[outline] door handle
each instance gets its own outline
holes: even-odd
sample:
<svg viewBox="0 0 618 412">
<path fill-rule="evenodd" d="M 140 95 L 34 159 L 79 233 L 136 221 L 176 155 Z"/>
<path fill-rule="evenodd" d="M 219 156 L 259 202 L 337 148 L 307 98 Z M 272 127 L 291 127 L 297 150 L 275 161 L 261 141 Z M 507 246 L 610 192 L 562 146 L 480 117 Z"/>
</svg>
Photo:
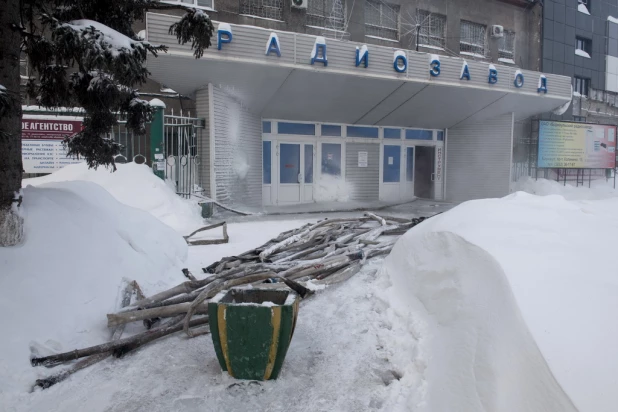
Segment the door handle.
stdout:
<svg viewBox="0 0 618 412">
<path fill-rule="evenodd" d="M 299 173 L 297 177 L 298 183 L 302 183 L 302 179 L 303 179 L 302 173 Z"/>
<path fill-rule="evenodd" d="M 435 173 L 431 173 L 431 181 L 434 182 L 435 180 Z"/>
</svg>

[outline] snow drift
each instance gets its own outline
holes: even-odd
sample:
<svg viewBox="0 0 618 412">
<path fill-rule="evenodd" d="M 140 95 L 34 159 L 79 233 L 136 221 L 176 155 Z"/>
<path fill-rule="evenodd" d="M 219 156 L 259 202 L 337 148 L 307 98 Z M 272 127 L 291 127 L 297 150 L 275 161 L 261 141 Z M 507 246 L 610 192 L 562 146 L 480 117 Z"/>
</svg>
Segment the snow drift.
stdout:
<svg viewBox="0 0 618 412">
<path fill-rule="evenodd" d="M 24 188 L 25 240 L 20 246 L 0 249 L 0 314 L 0 328 L 2 335 L 0 342 L 0 405 L 6 404 L 2 397 L 10 392 L 26 392 L 37 378 L 50 373 L 44 368 L 33 368 L 29 366 L 30 347 L 41 354 L 56 351 L 65 351 L 107 341 L 110 336 L 105 320 L 105 314 L 115 309 L 119 301 L 122 279 L 137 280 L 147 295 L 182 281 L 178 267 L 186 259 L 187 246 L 182 237 L 147 213 L 121 204 L 100 186 L 87 182 L 65 182 L 46 185 L 40 188 L 30 187 Z"/>
<path fill-rule="evenodd" d="M 613 188 L 614 183 L 613 178 L 609 180 L 601 179 L 591 181 L 591 186 L 589 189 L 587 178 L 583 186 L 577 187 L 569 182 L 565 186 L 564 183 L 546 179 L 537 179 L 530 177 L 524 177 L 519 180 L 511 184 L 511 192 L 521 191 L 541 196 L 554 195 L 560 195 L 569 200 L 598 200 L 618 197 L 618 190 Z"/>
<path fill-rule="evenodd" d="M 386 293 L 399 313 L 416 315 L 423 327 L 417 328 L 426 364 L 424 398 L 428 411 L 457 410 L 486 411 L 567 411 L 572 409 L 569 398 L 579 411 L 611 412 L 618 403 L 618 377 L 615 372 L 618 368 L 618 324 L 614 320 L 618 307 L 618 279 L 613 249 L 618 228 L 618 197 L 603 200 L 569 201 L 558 195 L 539 196 L 518 192 L 501 199 L 487 199 L 468 202 L 424 222 L 402 237 L 386 261 L 385 270 L 394 286 Z M 545 392 L 541 398 L 536 386 Z"/>
<path fill-rule="evenodd" d="M 47 176 L 23 180 L 22 187 L 30 185 L 37 186 L 47 183 L 80 180 L 93 182 L 103 187 L 120 202 L 125 204 L 148 212 L 164 223 L 180 232 L 185 234 L 198 227 L 202 224 L 199 207 L 195 201 L 186 200 L 178 196 L 172 186 L 162 180 L 152 173 L 152 169 L 146 165 L 131 162 L 126 164 L 117 164 L 117 171 L 113 173 L 108 169 L 101 167 L 96 170 L 88 168 L 85 163 L 69 165 Z"/>
<path fill-rule="evenodd" d="M 423 397 L 411 410 L 427 405 L 426 411 L 524 411 L 567 412 L 575 409 L 554 378 L 521 317 L 505 275 L 498 262 L 487 252 L 450 232 L 432 232 L 423 234 L 412 231 L 398 242 L 386 261 L 384 269 L 391 278 L 392 286 L 390 293 L 393 310 L 406 319 L 420 317 L 422 325 L 418 351 L 429 355 L 423 379 L 428 383 Z"/>
</svg>

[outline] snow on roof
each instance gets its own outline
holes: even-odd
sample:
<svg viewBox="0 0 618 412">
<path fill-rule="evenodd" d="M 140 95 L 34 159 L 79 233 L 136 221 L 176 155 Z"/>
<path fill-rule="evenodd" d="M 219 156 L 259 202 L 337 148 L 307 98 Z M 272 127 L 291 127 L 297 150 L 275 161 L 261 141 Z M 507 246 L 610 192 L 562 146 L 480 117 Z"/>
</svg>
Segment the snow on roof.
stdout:
<svg viewBox="0 0 618 412">
<path fill-rule="evenodd" d="M 430 57 L 430 62 L 437 61 L 439 62 L 440 60 L 440 56 L 436 54 L 431 54 Z"/>
<path fill-rule="evenodd" d="M 618 24 L 618 18 L 612 17 L 614 16 L 609 16 L 608 15 L 607 20 L 613 23 Z"/>
<path fill-rule="evenodd" d="M 396 50 L 394 53 L 394 60 L 398 58 L 397 57 L 401 56 L 406 57 L 406 55 L 405 51 L 401 50 Z"/>
<path fill-rule="evenodd" d="M 465 68 L 469 65 L 468 64 L 467 62 L 464 58 L 462 65 L 460 73 L 460 79 L 463 76 Z"/>
<path fill-rule="evenodd" d="M 489 64 L 489 70 L 496 70 L 496 68 L 494 64 Z"/>
<path fill-rule="evenodd" d="M 317 45 L 326 45 L 326 41 L 324 37 L 320 36 L 319 36 L 315 38 L 315 42 L 313 46 L 311 54 L 311 58 L 313 59 L 317 57 Z"/>
</svg>

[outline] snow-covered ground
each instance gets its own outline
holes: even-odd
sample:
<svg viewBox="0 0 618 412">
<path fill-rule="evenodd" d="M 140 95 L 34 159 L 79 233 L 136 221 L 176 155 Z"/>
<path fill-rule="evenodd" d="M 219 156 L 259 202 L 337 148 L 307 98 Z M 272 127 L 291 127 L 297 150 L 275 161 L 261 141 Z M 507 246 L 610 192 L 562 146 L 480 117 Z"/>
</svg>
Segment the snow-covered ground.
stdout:
<svg viewBox="0 0 618 412">
<path fill-rule="evenodd" d="M 174 188 L 156 176 L 148 166 L 131 162 L 126 164 L 117 164 L 117 171 L 113 173 L 108 169 L 101 167 L 96 170 L 88 168 L 85 162 L 66 166 L 52 174 L 38 178 L 24 179 L 22 183 L 23 188 L 29 185 L 36 186 L 52 182 L 74 181 L 78 180 L 94 182 L 106 189 L 119 202 L 148 212 L 161 221 L 181 233 L 186 234 L 203 224 L 197 201 L 183 199 L 175 194 Z"/>
<path fill-rule="evenodd" d="M 512 187 L 550 196 L 537 196 L 520 191 L 504 198 L 467 202 L 421 224 L 403 236 L 385 262 L 374 261 L 349 281 L 322 290 L 301 305 L 297 327 L 279 380 L 266 382 L 235 381 L 220 370 L 208 334 L 191 340 L 178 333 L 119 359 L 107 359 L 48 389 L 28 392 L 35 379 L 56 371 L 29 366 L 29 354 L 62 351 L 108 340 L 104 316 L 117 305 L 122 278 L 136 279 L 149 295 L 185 280 L 179 270 L 187 266 L 199 279 L 201 268 L 227 255 L 240 253 L 257 246 L 281 232 L 321 218 L 317 216 L 263 218 L 229 223 L 230 244 L 187 248 L 179 233 L 156 220 L 183 222 L 188 202 L 176 203 L 173 196 L 160 209 L 140 198 L 141 192 L 121 188 L 125 182 L 151 181 L 137 165 L 124 168 L 124 179 L 89 177 L 85 180 L 99 181 L 113 196 L 91 182 L 70 181 L 25 188 L 26 242 L 18 247 L 0 249 L 0 310 L 7 315 L 0 318 L 0 410 L 13 411 L 338 411 L 487 411 L 514 412 L 613 411 L 618 403 L 618 356 L 615 349 L 618 345 L 618 275 L 611 250 L 618 227 L 618 194 L 601 181 L 592 189 L 563 186 L 547 181 L 523 181 Z M 144 198 L 165 199 L 170 188 L 156 183 Z M 186 221 L 186 227 L 202 224 L 200 218 Z M 137 332 L 142 326 L 135 324 L 126 333 Z"/>
</svg>

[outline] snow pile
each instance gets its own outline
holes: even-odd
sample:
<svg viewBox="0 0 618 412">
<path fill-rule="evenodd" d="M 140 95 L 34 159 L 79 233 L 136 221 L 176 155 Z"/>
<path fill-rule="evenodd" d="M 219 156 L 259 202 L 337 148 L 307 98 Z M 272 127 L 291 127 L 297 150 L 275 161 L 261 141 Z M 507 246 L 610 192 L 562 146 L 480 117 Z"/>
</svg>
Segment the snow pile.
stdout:
<svg viewBox="0 0 618 412">
<path fill-rule="evenodd" d="M 529 177 L 524 177 L 519 180 L 511 184 L 511 192 L 521 191 L 541 196 L 554 195 L 560 195 L 569 200 L 598 200 L 618 197 L 618 190 L 614 188 L 614 183 L 613 179 L 607 180 L 603 179 L 597 180 L 592 180 L 590 189 L 586 178 L 585 185 L 577 187 L 567 182 L 567 184 L 557 182 L 553 180 L 541 179 L 536 179 Z"/>
<path fill-rule="evenodd" d="M 349 201 L 351 189 L 342 177 L 326 174 L 322 174 L 319 179 L 315 180 L 313 186 L 314 192 L 313 196 L 315 201 L 320 202 L 327 202 L 331 201 L 344 202 Z"/>
<path fill-rule="evenodd" d="M 13 392 L 25 392 L 30 388 L 36 378 L 50 374 L 45 368 L 32 368 L 29 363 L 31 350 L 41 355 L 56 351 L 64 351 L 108 341 L 110 333 L 106 324 L 105 314 L 115 309 L 119 299 L 122 279 L 137 280 L 147 295 L 183 281 L 179 271 L 180 263 L 186 259 L 187 245 L 179 235 L 147 213 L 121 204 L 100 186 L 87 182 L 65 182 L 46 185 L 40 188 L 28 187 L 24 189 L 25 240 L 20 246 L 0 249 L 0 313 L 0 328 L 3 332 L 0 342 L 0 405 L 7 405 L 3 398 Z"/>
<path fill-rule="evenodd" d="M 185 200 L 177 195 L 172 187 L 152 173 L 151 168 L 146 165 L 133 163 L 117 164 L 117 171 L 113 173 L 108 169 L 101 167 L 97 170 L 89 169 L 85 163 L 69 165 L 47 176 L 23 180 L 23 187 L 30 185 L 37 186 L 47 183 L 80 180 L 94 182 L 106 189 L 112 196 L 122 203 L 148 212 L 163 222 L 183 234 L 201 225 L 203 221 L 200 215 L 200 209 L 195 201 Z"/>
<path fill-rule="evenodd" d="M 409 369 L 413 367 L 423 378 L 403 376 L 402 384 L 409 388 L 409 394 L 400 398 L 401 410 L 409 410 L 409 405 L 417 405 L 419 411 L 448 411 L 453 410 L 519 412 L 531 411 L 560 412 L 576 410 L 602 412 L 613 411 L 618 403 L 618 388 L 616 345 L 618 341 L 618 323 L 613 321 L 618 309 L 618 279 L 614 260 L 610 258 L 618 227 L 618 198 L 582 202 L 568 201 L 559 196 L 540 197 L 521 192 L 502 198 L 467 202 L 414 228 L 399 240 L 383 268 L 393 285 L 384 294 L 392 300 L 393 316 L 400 318 L 400 328 L 408 328 L 411 339 L 418 339 L 418 347 L 409 353 Z"/>
</svg>

